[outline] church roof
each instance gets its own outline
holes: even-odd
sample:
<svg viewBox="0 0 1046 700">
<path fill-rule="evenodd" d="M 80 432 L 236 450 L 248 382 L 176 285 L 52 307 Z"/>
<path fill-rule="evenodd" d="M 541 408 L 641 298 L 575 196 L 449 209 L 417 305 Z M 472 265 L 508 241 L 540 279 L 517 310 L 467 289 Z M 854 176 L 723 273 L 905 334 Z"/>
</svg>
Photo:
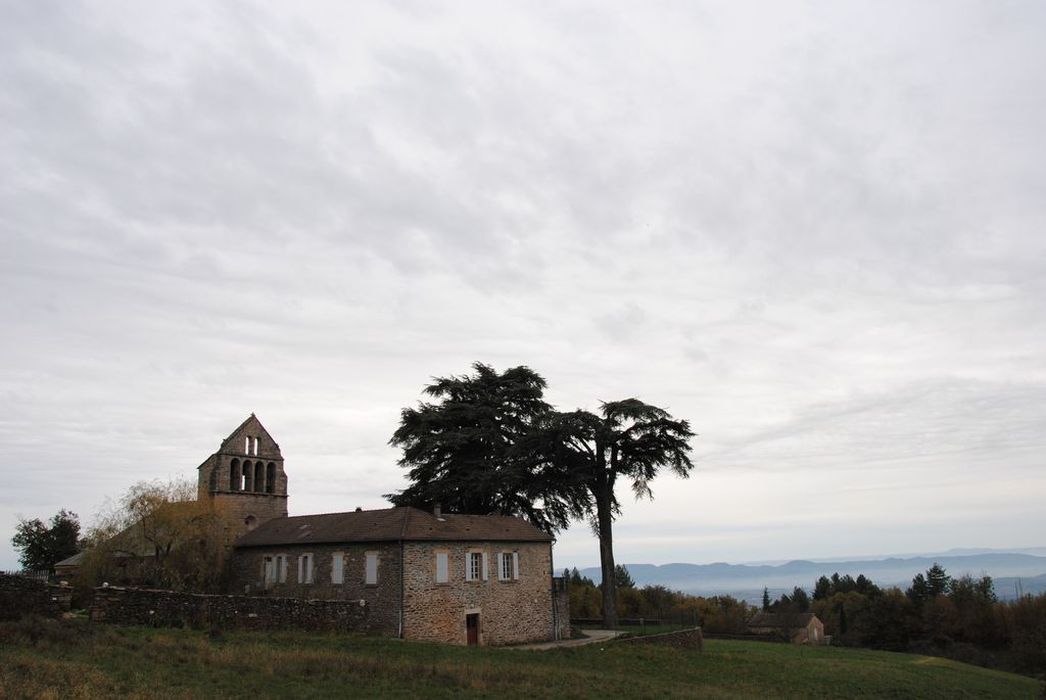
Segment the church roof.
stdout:
<svg viewBox="0 0 1046 700">
<path fill-rule="evenodd" d="M 246 547 L 303 544 L 330 544 L 360 542 L 398 541 L 553 541 L 549 535 L 521 518 L 501 515 L 483 515 L 443 514 L 438 517 L 432 513 L 409 507 L 396 507 L 387 509 L 308 515 L 273 519 L 265 522 L 239 539 L 235 547 Z"/>
</svg>

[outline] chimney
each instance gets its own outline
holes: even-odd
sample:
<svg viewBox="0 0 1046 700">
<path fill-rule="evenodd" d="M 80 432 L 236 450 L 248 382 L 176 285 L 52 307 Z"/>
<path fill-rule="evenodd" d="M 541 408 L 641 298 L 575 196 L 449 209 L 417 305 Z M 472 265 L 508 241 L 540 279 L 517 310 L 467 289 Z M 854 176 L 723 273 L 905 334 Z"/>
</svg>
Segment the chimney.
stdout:
<svg viewBox="0 0 1046 700">
<path fill-rule="evenodd" d="M 441 506 L 439 503 L 435 503 L 433 508 L 433 512 L 434 516 L 438 518 L 441 517 Z"/>
</svg>

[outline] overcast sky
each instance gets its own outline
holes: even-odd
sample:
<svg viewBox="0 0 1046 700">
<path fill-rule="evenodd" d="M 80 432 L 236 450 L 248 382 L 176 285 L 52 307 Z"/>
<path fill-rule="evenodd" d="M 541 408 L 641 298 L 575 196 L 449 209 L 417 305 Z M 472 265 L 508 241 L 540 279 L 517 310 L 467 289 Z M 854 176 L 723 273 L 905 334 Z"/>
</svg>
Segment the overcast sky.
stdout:
<svg viewBox="0 0 1046 700">
<path fill-rule="evenodd" d="M 693 423 L 696 467 L 690 480 L 661 476 L 652 502 L 625 501 L 615 531 L 618 562 L 742 561 L 1046 544 L 1046 69 L 1046 4 L 1039 2 L 886 2 L 382 3 L 93 2 L 10 0 L 0 5 L 0 533 L 0 570 L 17 566 L 9 540 L 19 516 L 45 518 L 68 507 L 88 525 L 105 500 L 142 479 L 187 477 L 252 410 L 281 445 L 290 482 L 291 515 L 387 506 L 380 495 L 406 485 L 388 438 L 430 377 L 465 372 L 477 359 L 502 369 L 524 363 L 547 377 L 551 402 L 565 410 L 635 395 Z M 597 564 L 598 547 L 586 525 L 560 535 L 556 566 Z"/>
</svg>

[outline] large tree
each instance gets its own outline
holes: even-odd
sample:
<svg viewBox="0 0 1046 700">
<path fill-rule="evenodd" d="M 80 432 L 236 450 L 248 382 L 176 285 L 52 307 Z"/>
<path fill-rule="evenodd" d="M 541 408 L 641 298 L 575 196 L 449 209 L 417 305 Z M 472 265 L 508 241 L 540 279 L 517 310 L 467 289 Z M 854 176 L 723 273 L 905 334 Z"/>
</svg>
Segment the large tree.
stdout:
<svg viewBox="0 0 1046 700">
<path fill-rule="evenodd" d="M 627 482 L 637 498 L 652 496 L 650 483 L 662 468 L 668 468 L 682 477 L 687 477 L 692 467 L 689 440 L 695 436 L 686 420 L 677 420 L 663 409 L 630 397 L 626 400 L 602 403 L 599 414 L 581 410 L 556 415 L 545 423 L 546 427 L 542 440 L 551 459 L 584 486 L 591 497 L 592 523 L 600 543 L 604 624 L 611 627 L 617 625 L 615 573 L 612 524 L 621 507 L 615 489 L 619 481 Z"/>
<path fill-rule="evenodd" d="M 547 382 L 537 373 L 523 365 L 498 372 L 492 367 L 478 362 L 473 365 L 474 374 L 436 378 L 423 391 L 437 401 L 419 403 L 418 407 L 402 409 L 400 424 L 389 443 L 404 450 L 399 464 L 409 470 L 410 485 L 403 491 L 385 496 L 395 505 L 430 508 L 437 504 L 450 511 L 478 514 L 496 513 L 522 516 L 551 534 L 565 527 L 571 520 L 582 515 L 587 507 L 587 492 L 578 484 L 572 482 L 564 464 L 543 458 L 532 438 L 536 427 L 545 423 L 554 412 L 542 397 Z"/>
<path fill-rule="evenodd" d="M 79 549 L 80 525 L 77 514 L 62 509 L 52 517 L 48 525 L 39 519 L 20 519 L 15 534 L 12 538 L 12 544 L 20 553 L 20 562 L 24 570 L 40 571 L 44 570 L 53 571 L 54 564 L 77 553 Z"/>
<path fill-rule="evenodd" d="M 180 590 L 210 591 L 218 589 L 226 554 L 226 519 L 220 505 L 209 499 L 196 499 L 196 485 L 187 480 L 140 482 L 131 486 L 118 502 L 97 517 L 97 523 L 88 533 L 89 546 L 80 570 L 81 581 L 91 585 L 110 580 L 124 580 Z"/>
<path fill-rule="evenodd" d="M 664 410 L 635 399 L 603 403 L 598 414 L 581 410 L 559 414 L 542 399 L 546 380 L 528 367 L 514 367 L 500 374 L 488 365 L 474 363 L 475 374 L 435 379 L 424 391 L 440 401 L 402 410 L 401 423 L 389 443 L 404 449 L 399 464 L 409 470 L 410 486 L 403 491 L 385 496 L 395 504 L 428 508 L 437 503 L 459 512 L 521 514 L 550 533 L 579 517 L 589 516 L 600 543 L 604 623 L 617 626 L 612 524 L 621 507 L 614 490 L 619 481 L 627 481 L 637 497 L 651 496 L 650 481 L 665 467 L 685 477 L 692 468 L 689 441 L 694 435 L 686 420 L 676 420 Z"/>
</svg>

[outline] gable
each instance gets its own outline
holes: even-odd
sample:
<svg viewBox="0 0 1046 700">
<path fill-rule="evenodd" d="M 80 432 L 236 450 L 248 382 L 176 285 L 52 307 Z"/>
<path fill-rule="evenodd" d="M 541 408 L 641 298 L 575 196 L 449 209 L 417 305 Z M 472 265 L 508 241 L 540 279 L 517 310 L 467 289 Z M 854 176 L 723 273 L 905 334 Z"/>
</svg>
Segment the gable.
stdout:
<svg viewBox="0 0 1046 700">
<path fill-rule="evenodd" d="M 279 446 L 253 412 L 244 421 L 223 440 L 218 451 L 220 453 L 249 456 L 265 456 L 269 458 L 282 458 Z M 256 452 L 250 440 L 259 440 Z"/>
</svg>

